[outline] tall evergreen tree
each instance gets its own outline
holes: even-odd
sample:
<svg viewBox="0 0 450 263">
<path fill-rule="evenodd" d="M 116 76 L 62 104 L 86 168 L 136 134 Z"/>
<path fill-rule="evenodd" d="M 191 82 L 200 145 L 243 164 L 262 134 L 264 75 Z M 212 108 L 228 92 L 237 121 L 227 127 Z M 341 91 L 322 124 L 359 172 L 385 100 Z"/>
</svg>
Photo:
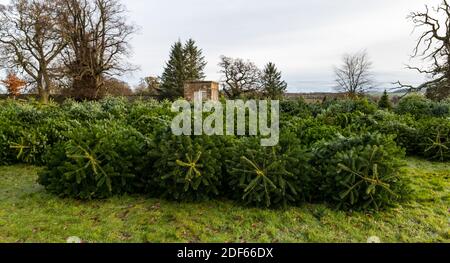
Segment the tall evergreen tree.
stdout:
<svg viewBox="0 0 450 263">
<path fill-rule="evenodd" d="M 385 90 L 383 95 L 380 99 L 379 104 L 379 108 L 382 109 L 388 109 L 388 110 L 392 108 L 392 105 L 389 99 L 389 97 L 387 91 Z"/>
<path fill-rule="evenodd" d="M 202 50 L 197 47 L 195 42 L 193 39 L 189 39 L 185 44 L 183 51 L 184 51 L 186 64 L 186 76 L 187 80 L 202 80 L 206 77 L 204 73 L 204 69 L 206 66 L 205 58 L 202 54 Z"/>
<path fill-rule="evenodd" d="M 201 80 L 205 78 L 204 70 L 206 63 L 202 54 L 202 50 L 197 47 L 195 41 L 191 39 L 189 39 L 184 46 L 179 40 L 172 46 L 169 60 L 167 63 L 161 78 L 161 95 L 163 98 L 174 99 L 184 96 L 183 95 L 185 81 L 197 80 Z"/>
<path fill-rule="evenodd" d="M 185 58 L 183 48 L 181 41 L 177 41 L 171 48 L 170 56 L 163 73 L 161 77 L 161 83 L 162 81 L 161 90 L 161 95 L 165 98 L 174 99 L 183 95 L 183 87 L 185 80 Z"/>
<path fill-rule="evenodd" d="M 264 95 L 268 98 L 277 99 L 282 97 L 287 88 L 287 84 L 286 82 L 282 80 L 281 72 L 277 69 L 274 63 L 269 62 L 265 67 L 263 73 L 262 79 L 262 83 Z"/>
</svg>

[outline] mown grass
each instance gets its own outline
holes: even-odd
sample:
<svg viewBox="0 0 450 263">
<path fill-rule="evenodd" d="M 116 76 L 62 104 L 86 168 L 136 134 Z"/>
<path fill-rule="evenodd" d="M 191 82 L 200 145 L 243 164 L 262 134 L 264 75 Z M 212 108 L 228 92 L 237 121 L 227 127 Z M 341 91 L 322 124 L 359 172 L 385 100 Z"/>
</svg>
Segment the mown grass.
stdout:
<svg viewBox="0 0 450 263">
<path fill-rule="evenodd" d="M 408 159 L 409 164 L 405 171 L 411 182 L 414 191 L 412 200 L 387 211 L 376 213 L 352 213 L 333 210 L 324 205 L 305 205 L 301 207 L 278 211 L 245 208 L 228 201 L 214 201 L 197 204 L 178 203 L 136 196 L 115 197 L 107 200 L 85 202 L 69 199 L 61 199 L 47 193 L 36 182 L 37 173 L 40 168 L 25 166 L 0 167 L 0 242 L 64 242 L 70 236 L 78 236 L 85 242 L 365 242 L 369 236 L 379 236 L 383 242 L 450 242 L 449 216 L 450 200 L 450 164 L 432 163 L 415 159 Z"/>
</svg>

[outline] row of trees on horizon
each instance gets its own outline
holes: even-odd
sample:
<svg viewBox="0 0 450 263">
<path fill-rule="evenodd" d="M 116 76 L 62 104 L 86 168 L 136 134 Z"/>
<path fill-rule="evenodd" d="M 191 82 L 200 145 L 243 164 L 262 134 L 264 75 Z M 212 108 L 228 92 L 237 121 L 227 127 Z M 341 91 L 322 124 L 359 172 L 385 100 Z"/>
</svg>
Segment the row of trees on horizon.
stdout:
<svg viewBox="0 0 450 263">
<path fill-rule="evenodd" d="M 138 69 L 126 61 L 131 49 L 129 42 L 137 27 L 128 21 L 125 6 L 118 0 L 12 0 L 9 5 L 0 5 L 0 65 L 8 74 L 3 84 L 14 97 L 27 87 L 38 93 L 42 102 L 46 103 L 50 95 L 58 93 L 80 99 L 97 99 L 108 94 L 129 95 L 134 93 L 127 83 L 118 80 L 121 75 Z M 424 12 L 411 13 L 410 18 L 414 24 L 422 30 L 412 57 L 419 57 L 429 66 L 421 67 L 407 67 L 429 77 L 429 81 L 416 87 L 398 82 L 397 87 L 409 91 L 425 91 L 428 97 L 435 100 L 441 100 L 450 96 L 450 20 L 450 7 L 447 0 L 443 0 L 437 8 L 430 10 L 427 6 Z M 179 40 L 172 45 L 169 57 L 161 76 L 151 76 L 144 78 L 134 92 L 138 94 L 156 96 L 162 98 L 175 99 L 183 96 L 183 86 L 186 81 L 205 79 L 204 69 L 207 64 L 201 50 L 193 39 L 189 39 L 184 43 Z M 220 61 L 221 85 L 223 93 L 229 98 L 256 97 L 279 98 L 286 92 L 287 86 L 275 64 L 270 62 L 261 70 L 253 62 L 239 58 L 221 56 Z M 335 68 L 336 89 L 352 97 L 367 93 L 374 87 L 371 63 L 367 53 L 367 51 L 344 55 L 342 64 Z M 441 14 L 447 19 L 442 21 Z"/>
<path fill-rule="evenodd" d="M 183 96 L 183 88 L 186 81 L 204 80 L 206 76 L 204 70 L 207 64 L 200 48 L 196 44 L 194 40 L 190 39 L 183 45 L 182 41 L 177 41 L 171 48 L 169 59 L 165 67 L 161 77 L 149 77 L 144 79 L 142 84 L 137 90 L 138 94 L 146 94 L 169 99 L 175 99 Z M 222 56 L 219 64 L 223 78 L 222 87 L 223 93 L 229 98 L 255 97 L 278 98 L 282 97 L 287 88 L 287 83 L 282 78 L 281 72 L 276 68 L 275 64 L 270 62 L 261 70 L 252 62 L 237 58 L 233 58 Z"/>
</svg>

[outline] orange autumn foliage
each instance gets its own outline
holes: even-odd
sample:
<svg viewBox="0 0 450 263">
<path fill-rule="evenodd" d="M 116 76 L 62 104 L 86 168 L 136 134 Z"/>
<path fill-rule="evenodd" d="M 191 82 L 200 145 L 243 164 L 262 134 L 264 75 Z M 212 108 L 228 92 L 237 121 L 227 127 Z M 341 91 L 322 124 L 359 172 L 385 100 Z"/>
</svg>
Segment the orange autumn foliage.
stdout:
<svg viewBox="0 0 450 263">
<path fill-rule="evenodd" d="M 26 82 L 18 77 L 13 73 L 8 73 L 8 74 L 6 78 L 0 82 L 6 87 L 8 94 L 14 97 L 16 97 L 20 95 L 21 94 L 21 90 L 25 87 L 26 83 Z"/>
</svg>

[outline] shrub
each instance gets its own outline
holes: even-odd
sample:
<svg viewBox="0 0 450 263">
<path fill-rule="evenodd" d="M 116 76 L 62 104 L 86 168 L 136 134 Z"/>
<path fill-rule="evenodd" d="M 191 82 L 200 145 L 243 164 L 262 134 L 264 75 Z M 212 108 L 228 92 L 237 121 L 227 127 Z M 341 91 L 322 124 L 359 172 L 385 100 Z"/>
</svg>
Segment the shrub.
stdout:
<svg viewBox="0 0 450 263">
<path fill-rule="evenodd" d="M 416 121 L 412 117 L 404 115 L 398 115 L 390 113 L 383 111 L 378 111 L 374 116 L 376 124 L 371 127 L 371 131 L 376 131 L 382 134 L 391 135 L 395 136 L 395 141 L 397 145 L 405 149 L 408 154 L 418 156 L 420 151 L 418 148 L 418 132 L 415 126 Z"/>
<path fill-rule="evenodd" d="M 214 137 L 204 136 L 178 136 L 172 135 L 170 131 L 166 130 L 158 136 L 156 148 L 149 155 L 149 159 L 154 160 L 153 170 L 145 176 L 148 192 L 154 192 L 165 198 L 174 200 L 185 201 L 206 200 L 219 195 L 219 189 L 222 179 L 222 174 L 221 153 L 218 148 Z"/>
<path fill-rule="evenodd" d="M 377 105 L 372 102 L 370 102 L 366 99 L 357 99 L 355 100 L 348 100 L 336 101 L 330 105 L 328 107 L 325 112 L 324 112 L 317 117 L 317 120 L 322 122 L 327 125 L 337 126 L 343 129 L 349 128 L 349 130 L 354 130 L 356 131 L 365 130 L 366 127 L 372 125 L 373 121 L 371 117 L 377 110 Z"/>
<path fill-rule="evenodd" d="M 11 138 L 15 136 L 19 131 L 19 127 L 16 126 L 12 124 L 9 120 L 5 120 L 0 117 L 0 165 L 8 165 L 12 163 L 17 159 L 13 152 L 10 148 L 10 142 Z"/>
<path fill-rule="evenodd" d="M 145 167 L 145 161 L 143 157 L 148 150 L 148 142 L 144 136 L 132 128 L 112 122 L 104 122 L 87 126 L 79 126 L 69 131 L 67 135 L 68 141 L 62 142 L 54 147 L 49 155 L 46 169 L 39 174 L 39 183 L 49 191 L 58 195 L 83 199 L 104 198 L 117 194 L 128 193 L 133 193 L 141 191 L 142 186 L 139 175 Z"/>
<path fill-rule="evenodd" d="M 280 122 L 280 130 L 285 133 L 290 133 L 295 134 L 300 141 L 303 146 L 309 146 L 321 140 L 326 140 L 336 137 L 334 136 L 343 130 L 340 127 L 331 125 L 325 125 L 321 119 L 309 117 L 310 118 L 301 118 L 295 117 L 288 120 L 284 120 Z"/>
<path fill-rule="evenodd" d="M 108 114 L 110 119 L 123 119 L 127 116 L 128 112 L 128 104 L 129 104 L 126 98 L 120 97 L 108 97 L 100 101 L 101 109 Z"/>
<path fill-rule="evenodd" d="M 363 113 L 358 111 L 356 112 L 350 113 L 352 112 L 346 113 L 335 113 L 328 111 L 318 116 L 317 120 L 322 121 L 325 125 L 332 126 L 337 126 L 343 129 L 352 125 L 363 116 L 367 116 Z"/>
<path fill-rule="evenodd" d="M 9 147 L 11 152 L 16 155 L 16 160 L 21 162 L 33 165 L 40 165 L 45 164 L 44 157 L 47 152 L 49 148 L 47 135 L 40 127 L 35 129 L 27 130 L 20 130 L 15 139 L 10 139 L 9 143 Z"/>
<path fill-rule="evenodd" d="M 8 100 L 1 105 L 0 110 L 0 118 L 4 120 L 10 121 L 16 125 L 24 127 L 32 127 L 39 124 L 41 120 L 49 116 L 48 112 L 47 107 L 39 107 L 38 104 L 28 102 Z"/>
<path fill-rule="evenodd" d="M 305 102 L 303 98 L 299 98 L 301 99 L 289 100 L 285 100 L 281 101 L 280 106 L 280 111 L 282 115 L 292 116 L 301 117 L 306 117 L 311 116 L 310 106 Z"/>
<path fill-rule="evenodd" d="M 418 119 L 426 117 L 450 117 L 450 104 L 448 101 L 434 102 L 428 99 L 421 95 L 414 94 L 406 97 L 401 100 L 400 101 L 396 109 L 396 113 L 401 114 L 410 114 Z"/>
<path fill-rule="evenodd" d="M 68 130 L 71 121 L 67 120 L 60 109 L 52 103 L 47 106 L 40 105 L 33 102 L 24 103 L 19 101 L 16 102 L 8 101 L 0 107 L 0 145 L 2 145 L 2 153 L 0 159 L 0 163 L 5 164 L 11 164 L 20 162 L 35 165 L 41 165 L 45 164 L 44 157 L 54 143 L 64 140 L 64 137 L 60 135 L 64 130 Z"/>
<path fill-rule="evenodd" d="M 73 100 L 67 100 L 62 104 L 61 108 L 64 113 L 68 119 L 75 120 L 82 122 L 86 121 L 87 122 L 97 121 L 102 120 L 110 119 L 111 115 L 104 111 L 101 104 L 98 102 L 93 101 L 85 102 L 77 102 Z"/>
<path fill-rule="evenodd" d="M 416 94 L 412 94 L 400 100 L 395 110 L 396 113 L 401 114 L 410 114 L 415 117 L 420 118 L 418 117 L 431 116 L 432 114 L 432 102 L 424 97 L 424 96 Z"/>
<path fill-rule="evenodd" d="M 434 118 L 429 119 L 422 119 L 417 122 L 418 136 L 418 143 L 421 155 L 431 160 L 446 161 L 450 160 L 450 119 Z"/>
<path fill-rule="evenodd" d="M 299 147 L 299 141 L 293 136 L 282 136 L 284 142 L 281 142 L 279 146 L 273 147 L 261 147 L 259 138 L 255 137 L 243 138 L 230 151 L 232 158 L 227 161 L 227 169 L 230 178 L 228 182 L 230 189 L 230 197 L 236 200 L 241 200 L 247 205 L 252 205 L 262 207 L 279 207 L 305 200 L 309 189 L 308 185 L 310 176 L 308 162 L 308 155 L 304 150 Z"/>
<path fill-rule="evenodd" d="M 366 98 L 357 98 L 359 99 L 334 100 L 336 101 L 329 102 L 327 106 L 326 107 L 326 111 L 332 114 L 345 113 L 360 112 L 366 114 L 372 114 L 377 111 L 378 107 L 375 103 L 371 102 Z"/>
<path fill-rule="evenodd" d="M 431 112 L 432 116 L 439 117 L 445 117 L 450 116 L 450 103 L 444 102 L 434 102 L 432 105 Z"/>
<path fill-rule="evenodd" d="M 47 135 L 43 128 L 38 126 L 34 127 L 23 127 L 15 123 L 0 120 L 0 145 L 1 149 L 0 158 L 0 165 L 7 165 L 21 162 L 33 165 L 40 165 L 44 164 L 44 156 L 49 148 Z"/>
<path fill-rule="evenodd" d="M 3 127 L 0 126 L 0 166 L 4 165 L 8 165 L 9 163 L 10 158 L 9 153 L 9 142 L 4 130 Z"/>
<path fill-rule="evenodd" d="M 333 140 L 326 142 L 321 142 L 314 146 L 314 155 L 312 163 L 314 167 L 317 167 L 319 176 L 316 179 L 317 189 L 321 190 L 317 194 L 317 199 L 327 201 L 336 204 L 338 208 L 358 210 L 371 209 L 377 210 L 383 207 L 393 204 L 404 196 L 406 189 L 405 185 L 399 174 L 400 163 L 399 158 L 403 156 L 402 152 L 396 145 L 392 138 L 383 136 L 379 134 L 366 134 L 349 137 L 339 137 Z"/>
<path fill-rule="evenodd" d="M 171 106 L 168 102 L 160 103 L 153 100 L 143 102 L 145 101 L 137 101 L 132 103 L 129 107 L 129 111 L 127 117 L 127 123 L 135 128 L 143 134 L 147 136 L 152 136 L 158 130 L 165 127 L 169 127 L 172 119 L 173 114 L 171 111 Z"/>
</svg>

